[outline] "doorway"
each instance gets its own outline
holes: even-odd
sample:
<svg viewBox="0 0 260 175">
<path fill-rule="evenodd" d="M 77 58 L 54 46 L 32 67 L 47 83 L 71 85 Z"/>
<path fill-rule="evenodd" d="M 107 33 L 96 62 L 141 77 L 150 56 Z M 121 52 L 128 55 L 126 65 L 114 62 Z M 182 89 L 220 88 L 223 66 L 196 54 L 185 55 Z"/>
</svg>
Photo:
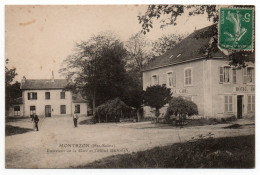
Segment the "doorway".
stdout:
<svg viewBox="0 0 260 175">
<path fill-rule="evenodd" d="M 243 95 L 238 95 L 237 98 L 237 118 L 240 119 L 242 118 L 243 112 Z"/>
<path fill-rule="evenodd" d="M 51 105 L 45 105 L 45 117 L 51 117 Z"/>
</svg>

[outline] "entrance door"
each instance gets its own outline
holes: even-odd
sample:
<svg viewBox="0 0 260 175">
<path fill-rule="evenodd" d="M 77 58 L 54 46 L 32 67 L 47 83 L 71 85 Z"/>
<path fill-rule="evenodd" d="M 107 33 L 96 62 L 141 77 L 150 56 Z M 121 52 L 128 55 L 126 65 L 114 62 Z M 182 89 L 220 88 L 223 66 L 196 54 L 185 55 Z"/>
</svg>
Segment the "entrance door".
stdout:
<svg viewBox="0 0 260 175">
<path fill-rule="evenodd" d="M 237 118 L 240 119 L 242 118 L 243 110 L 243 95 L 238 95 L 237 98 Z"/>
<path fill-rule="evenodd" d="M 51 117 L 51 105 L 46 105 L 45 108 L 45 117 Z"/>
</svg>

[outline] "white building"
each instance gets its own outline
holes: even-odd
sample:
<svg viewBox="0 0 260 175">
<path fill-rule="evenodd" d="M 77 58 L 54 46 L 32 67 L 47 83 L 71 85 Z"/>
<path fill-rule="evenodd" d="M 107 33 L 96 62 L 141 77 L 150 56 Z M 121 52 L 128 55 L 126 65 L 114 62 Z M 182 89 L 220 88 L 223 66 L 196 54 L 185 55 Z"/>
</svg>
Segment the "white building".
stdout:
<svg viewBox="0 0 260 175">
<path fill-rule="evenodd" d="M 57 116 L 71 116 L 75 112 L 80 115 L 87 116 L 87 101 L 82 98 L 80 94 L 74 94 L 70 91 L 64 91 L 64 89 L 69 82 L 65 79 L 27 79 L 23 78 L 21 85 L 22 95 L 21 99 L 10 108 L 9 112 L 9 116 L 29 116 L 35 113 L 40 116 L 50 117 Z"/>
<path fill-rule="evenodd" d="M 222 51 L 218 49 L 209 56 L 200 51 L 200 49 L 210 44 L 212 40 L 212 36 L 209 32 L 214 25 L 196 31 L 190 35 L 166 53 L 158 57 L 143 69 L 143 86 L 144 90 L 149 86 L 157 84 L 164 85 L 171 89 L 173 96 L 181 96 L 196 103 L 198 107 L 199 115 L 209 118 L 215 118 L 235 115 L 238 118 L 243 118 L 249 116 L 253 116 L 255 112 L 255 66 L 253 62 L 247 62 L 248 67 L 240 69 L 230 66 L 228 58 Z M 150 107 L 144 107 L 144 115 L 147 117 L 152 116 Z M 254 60 L 254 56 L 252 53 L 250 59 Z M 160 111 L 165 113 L 165 112 L 165 108 Z"/>
</svg>

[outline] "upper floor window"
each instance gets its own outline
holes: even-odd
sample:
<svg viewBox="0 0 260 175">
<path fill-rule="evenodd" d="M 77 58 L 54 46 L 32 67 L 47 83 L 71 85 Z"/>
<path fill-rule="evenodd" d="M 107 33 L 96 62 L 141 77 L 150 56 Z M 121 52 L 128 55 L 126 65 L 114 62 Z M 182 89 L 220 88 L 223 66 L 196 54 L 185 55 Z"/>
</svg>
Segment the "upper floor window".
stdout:
<svg viewBox="0 0 260 175">
<path fill-rule="evenodd" d="M 192 69 L 191 68 L 187 68 L 185 69 L 184 70 L 184 84 L 187 85 L 192 85 Z"/>
<path fill-rule="evenodd" d="M 65 92 L 61 91 L 63 92 L 60 92 L 60 99 L 65 99 Z"/>
<path fill-rule="evenodd" d="M 156 75 L 154 75 L 152 76 L 151 85 L 155 85 L 159 84 L 158 76 Z"/>
<path fill-rule="evenodd" d="M 45 99 L 50 99 L 50 92 L 45 92 Z"/>
<path fill-rule="evenodd" d="M 231 67 L 229 66 L 223 66 L 225 67 L 220 67 L 219 70 L 219 83 L 231 83 L 231 77 L 232 79 L 231 72 Z M 236 83 L 236 69 L 232 69 L 233 77 L 233 82 Z"/>
<path fill-rule="evenodd" d="M 28 100 L 37 100 L 37 92 L 28 92 Z"/>
<path fill-rule="evenodd" d="M 236 78 L 237 80 L 236 75 L 236 71 L 237 73 L 236 69 L 232 69 L 233 77 L 233 83 L 236 83 L 237 82 Z"/>
<path fill-rule="evenodd" d="M 248 68 L 243 68 L 242 72 L 243 71 L 242 75 L 243 73 L 243 82 L 244 84 L 249 83 L 254 84 L 255 82 L 255 77 L 254 68 L 252 67 L 246 67 Z"/>
<path fill-rule="evenodd" d="M 175 87 L 176 86 L 175 73 L 174 72 L 171 72 L 167 73 L 167 81 L 168 87 Z"/>
</svg>

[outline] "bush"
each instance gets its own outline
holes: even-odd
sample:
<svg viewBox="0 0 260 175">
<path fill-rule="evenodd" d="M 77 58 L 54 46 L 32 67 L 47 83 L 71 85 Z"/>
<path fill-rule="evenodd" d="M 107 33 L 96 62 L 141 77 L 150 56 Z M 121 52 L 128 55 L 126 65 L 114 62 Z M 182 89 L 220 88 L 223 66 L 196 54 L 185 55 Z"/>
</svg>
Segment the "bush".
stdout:
<svg viewBox="0 0 260 175">
<path fill-rule="evenodd" d="M 172 115 L 176 116 L 175 121 L 176 119 L 176 124 L 178 124 L 183 125 L 186 119 L 186 115 L 187 116 L 197 115 L 198 114 L 198 110 L 197 105 L 193 102 L 185 99 L 179 96 L 180 97 L 173 97 L 171 100 L 167 109 L 166 116 L 165 115 L 166 122 L 167 120 L 170 124 L 172 121 L 171 117 Z"/>
<path fill-rule="evenodd" d="M 131 112 L 131 108 L 128 106 L 122 101 L 118 98 L 115 98 L 117 99 L 107 101 L 107 102 L 101 105 L 96 108 L 96 121 L 101 122 L 118 122 L 120 121 L 120 117 L 122 117 L 125 113 L 129 113 L 130 110 Z"/>
</svg>

